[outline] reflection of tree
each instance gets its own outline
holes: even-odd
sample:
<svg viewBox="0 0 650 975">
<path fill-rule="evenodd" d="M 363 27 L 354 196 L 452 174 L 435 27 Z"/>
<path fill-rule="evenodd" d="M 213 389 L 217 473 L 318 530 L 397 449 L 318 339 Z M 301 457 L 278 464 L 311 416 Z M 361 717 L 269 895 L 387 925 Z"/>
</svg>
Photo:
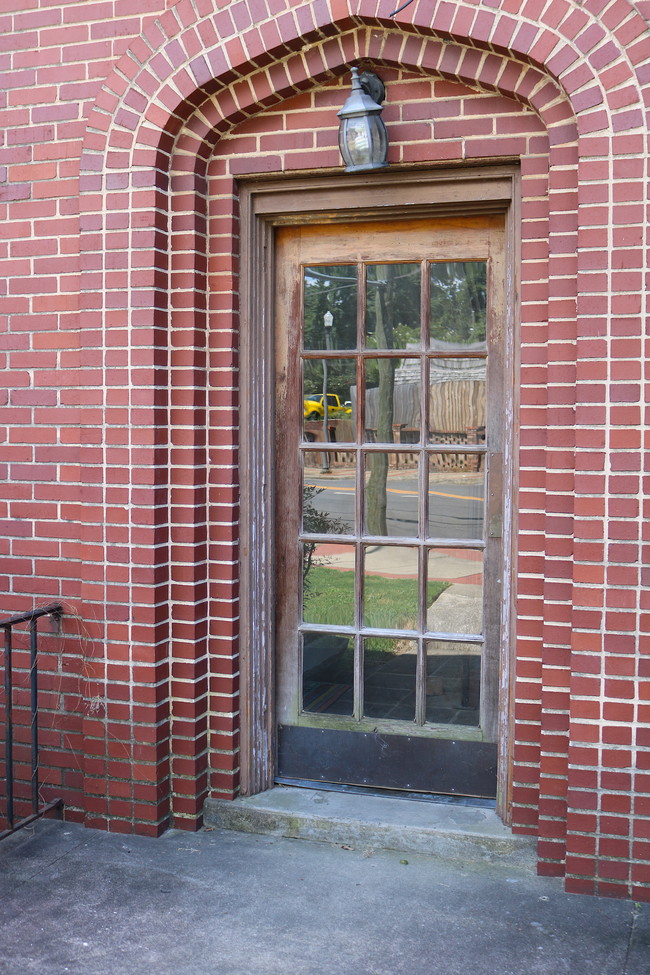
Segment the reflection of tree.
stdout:
<svg viewBox="0 0 650 975">
<path fill-rule="evenodd" d="M 430 264 L 430 333 L 432 338 L 462 344 L 486 341 L 486 264 L 482 260 L 473 262 L 440 262 Z"/>
<path fill-rule="evenodd" d="M 354 265 L 309 266 L 304 273 L 304 343 L 307 350 L 319 350 L 325 347 L 323 319 L 325 313 L 330 310 L 333 315 L 332 349 L 351 350 L 356 349 L 357 285 L 357 269 Z M 392 348 L 405 349 L 409 343 L 420 342 L 420 264 L 407 263 L 391 265 L 367 265 L 367 282 L 366 349 L 381 348 L 383 343 L 377 334 L 375 290 L 386 287 L 387 269 L 390 266 L 392 305 L 399 312 L 392 317 Z M 333 358 L 328 361 L 328 390 L 339 395 L 343 402 L 350 399 L 350 388 L 356 384 L 356 373 L 353 361 Z M 304 365 L 304 388 L 307 393 L 316 393 L 323 388 L 322 360 L 305 360 Z M 372 359 L 367 364 L 366 384 L 371 387 L 378 386 L 378 371 Z"/>
<path fill-rule="evenodd" d="M 314 499 L 325 490 L 314 485 L 303 485 L 303 529 L 304 533 L 321 535 L 332 534 L 344 534 L 349 529 L 344 521 L 318 509 L 314 504 Z M 303 596 L 306 600 L 310 594 L 309 590 L 308 575 L 311 568 L 320 562 L 314 558 L 317 542 L 306 541 L 303 545 Z"/>
<path fill-rule="evenodd" d="M 325 335 L 323 326 L 324 314 L 329 311 L 333 316 L 331 343 L 333 349 L 350 350 L 356 348 L 357 268 L 353 265 L 307 267 L 304 274 L 304 344 L 306 349 L 315 350 L 325 349 Z M 355 364 L 345 359 L 329 359 L 327 383 L 329 392 L 336 393 L 343 403 L 350 399 L 350 388 L 355 382 Z M 306 360 L 304 364 L 304 389 L 308 395 L 323 391 L 323 363 L 319 360 Z"/>
<path fill-rule="evenodd" d="M 367 530 L 371 535 L 388 535 L 386 514 L 387 502 L 388 452 L 370 453 L 370 474 L 366 488 Z M 384 277 L 374 286 L 374 313 L 376 342 L 379 349 L 390 349 L 394 348 L 395 265 L 385 265 L 382 270 Z M 393 439 L 394 381 L 396 360 L 392 358 L 377 358 L 376 365 L 378 376 L 377 424 L 377 443 L 390 443 Z"/>
<path fill-rule="evenodd" d="M 420 345 L 420 265 L 406 264 L 396 265 L 373 265 L 368 268 L 367 285 L 366 333 L 366 348 L 371 349 L 391 348 L 398 349 L 406 349 L 413 344 Z M 385 345 L 385 339 L 377 325 L 377 300 L 376 291 L 385 290 L 390 275 L 391 325 L 391 345 Z M 379 387 L 379 374 L 378 361 L 374 359 L 366 359 L 366 389 Z M 395 362 L 395 366 L 399 365 L 400 360 Z"/>
</svg>

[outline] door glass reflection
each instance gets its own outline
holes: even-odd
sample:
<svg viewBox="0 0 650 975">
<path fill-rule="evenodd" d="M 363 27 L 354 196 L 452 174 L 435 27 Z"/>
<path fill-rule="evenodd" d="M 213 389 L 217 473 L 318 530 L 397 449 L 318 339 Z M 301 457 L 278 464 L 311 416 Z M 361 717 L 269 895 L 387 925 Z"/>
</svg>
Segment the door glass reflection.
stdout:
<svg viewBox="0 0 650 975">
<path fill-rule="evenodd" d="M 486 405 L 486 359 L 464 359 L 440 358 L 430 360 L 429 418 L 429 440 L 433 443 L 468 445 L 485 445 Z"/>
<path fill-rule="evenodd" d="M 415 630 L 418 624 L 418 551 L 416 547 L 379 545 L 364 547 L 364 598 L 363 621 L 365 626 L 384 629 Z"/>
<path fill-rule="evenodd" d="M 355 469 L 354 456 L 348 457 L 345 451 L 342 458 L 338 452 L 317 452 L 309 450 L 304 452 L 303 491 L 303 533 L 326 535 L 354 534 L 355 529 Z"/>
<path fill-rule="evenodd" d="M 483 631 L 483 552 L 459 548 L 430 548 L 428 555 L 428 575 L 430 591 L 433 583 L 440 584 L 440 593 L 427 609 L 427 628 L 430 632 L 475 635 L 480 635 Z"/>
<path fill-rule="evenodd" d="M 440 641 L 428 641 L 427 646 L 426 683 L 426 721 L 432 723 L 478 726 L 480 721 L 481 644 Z"/>
<path fill-rule="evenodd" d="M 482 540 L 483 534 L 485 479 L 481 455 L 465 454 L 431 454 L 429 458 L 428 523 L 429 537 Z"/>
<path fill-rule="evenodd" d="M 434 262 L 430 264 L 430 337 L 432 347 L 449 350 L 467 348 L 471 346 L 477 351 L 486 349 L 486 261 L 469 262 Z"/>
<path fill-rule="evenodd" d="M 415 716 L 415 700 L 417 653 L 417 642 L 413 640 L 377 638 L 365 638 L 364 644 L 364 714 L 369 717 L 386 719 L 414 721 Z"/>
<path fill-rule="evenodd" d="M 302 464 L 302 623 L 301 627 L 302 711 L 312 714 L 353 715 L 375 719 L 479 726 L 483 609 L 487 349 L 486 340 L 486 261 L 366 264 L 364 280 L 356 264 L 311 265 L 303 269 L 304 334 L 301 354 L 303 410 L 302 440 L 299 448 Z M 421 322 L 424 267 L 428 276 L 428 321 Z M 437 635 L 424 641 L 425 659 L 418 670 L 418 642 L 425 633 Z M 358 308 L 366 308 L 359 349 Z M 355 706 L 355 638 L 358 669 Z"/>
<path fill-rule="evenodd" d="M 313 633 L 303 633 L 303 660 L 302 709 L 307 712 L 316 713 L 352 715 L 354 704 L 354 638 L 344 635 Z"/>
<path fill-rule="evenodd" d="M 332 266 L 312 266 L 304 268 L 304 349 L 309 350 L 323 350 L 332 349 L 351 350 L 356 347 L 357 295 L 357 269 L 355 265 L 336 265 Z"/>
<path fill-rule="evenodd" d="M 373 443 L 419 443 L 421 423 L 421 389 L 419 360 L 412 358 L 368 358 L 365 362 L 365 436 L 367 441 Z"/>
<path fill-rule="evenodd" d="M 405 264 L 377 264 L 367 266 L 366 293 L 366 347 L 380 349 L 403 349 L 420 347 L 420 284 L 421 268 L 419 263 Z"/>
<path fill-rule="evenodd" d="M 365 504 L 364 530 L 367 534 L 382 536 L 418 537 L 419 512 L 418 499 L 418 457 L 407 454 L 381 452 L 367 453 L 365 459 Z"/>
<path fill-rule="evenodd" d="M 354 578 L 355 553 L 354 546 L 349 544 L 321 543 L 305 541 L 303 545 L 303 622 L 323 625 L 344 626 L 353 626 L 355 622 L 355 591 Z"/>
<path fill-rule="evenodd" d="M 356 388 L 356 367 L 353 360 L 336 358 L 322 359 L 304 360 L 303 389 L 303 415 L 304 423 L 303 438 L 309 442 L 353 443 L 355 437 L 354 413 L 352 399 Z"/>
</svg>

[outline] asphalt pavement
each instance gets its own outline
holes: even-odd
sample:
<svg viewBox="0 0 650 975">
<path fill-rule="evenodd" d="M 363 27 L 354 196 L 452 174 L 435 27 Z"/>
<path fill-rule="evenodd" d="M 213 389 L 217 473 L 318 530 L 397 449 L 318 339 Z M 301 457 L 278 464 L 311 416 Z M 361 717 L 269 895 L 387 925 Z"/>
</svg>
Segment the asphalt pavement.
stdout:
<svg viewBox="0 0 650 975">
<path fill-rule="evenodd" d="M 431 537 L 457 539 L 483 539 L 483 506 L 484 480 L 482 474 L 448 475 L 433 474 L 429 480 L 428 501 L 428 533 Z M 354 532 L 355 512 L 355 479 L 353 471 L 334 470 L 326 475 L 311 469 L 305 471 L 305 483 L 319 490 L 311 502 L 316 510 L 339 520 L 350 532 Z M 419 483 L 417 471 L 390 471 L 386 490 L 388 536 L 414 537 L 418 536 L 419 509 Z"/>
</svg>

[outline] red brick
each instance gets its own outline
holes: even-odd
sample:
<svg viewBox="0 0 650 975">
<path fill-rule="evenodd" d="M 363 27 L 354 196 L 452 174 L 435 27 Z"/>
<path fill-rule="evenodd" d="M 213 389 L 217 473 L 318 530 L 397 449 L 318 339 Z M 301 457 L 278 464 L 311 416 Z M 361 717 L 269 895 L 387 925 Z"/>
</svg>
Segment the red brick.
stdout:
<svg viewBox="0 0 650 975">
<path fill-rule="evenodd" d="M 537 819 L 537 757 L 542 722 L 545 747 L 542 763 L 543 810 L 540 836 L 564 830 L 565 769 L 568 749 L 571 800 L 590 809 L 595 802 L 591 784 L 598 767 L 598 750 L 580 752 L 576 742 L 600 744 L 599 725 L 584 723 L 584 717 L 599 719 L 602 648 L 613 655 L 605 667 L 602 740 L 606 765 L 601 774 L 602 808 L 616 823 L 630 820 L 630 793 L 623 762 L 630 762 L 622 746 L 631 745 L 635 675 L 628 665 L 635 657 L 637 567 L 627 575 L 625 563 L 639 567 L 640 386 L 641 334 L 638 298 L 644 284 L 630 276 L 641 269 L 641 228 L 646 216 L 636 208 L 645 197 L 640 167 L 642 146 L 641 137 L 625 135 L 621 126 L 635 123 L 635 115 L 618 114 L 614 123 L 619 133 L 612 146 L 624 155 L 614 159 L 615 227 L 607 232 L 609 171 L 604 155 L 610 148 L 605 133 L 583 138 L 584 155 L 577 168 L 575 148 L 560 141 L 575 138 L 575 131 L 565 123 L 571 115 L 568 103 L 559 101 L 554 85 L 540 86 L 542 75 L 531 69 L 522 74 L 520 67 L 492 55 L 482 60 L 478 52 L 430 41 L 423 63 L 437 64 L 444 52 L 443 70 L 453 73 L 462 60 L 463 71 L 483 70 L 479 83 L 486 89 L 500 78 L 504 90 L 516 86 L 521 98 L 537 90 L 536 103 L 547 123 L 552 125 L 553 158 L 551 192 L 546 203 L 547 140 L 543 137 L 509 138 L 539 130 L 539 116 L 521 112 L 517 103 L 498 94 L 482 96 L 454 81 L 434 81 L 436 102 L 430 103 L 431 80 L 399 74 L 396 68 L 388 68 L 389 98 L 385 113 L 390 123 L 392 158 L 410 162 L 440 162 L 493 153 L 496 157 L 523 154 L 522 244 L 523 346 L 522 432 L 519 557 L 519 657 L 515 734 L 518 739 L 517 761 L 524 763 L 516 773 L 515 818 L 519 829 L 533 833 Z M 7 160 L 12 180 L 39 179 L 38 186 L 12 203 L 15 226 L 5 224 L 8 238 L 24 248 L 10 252 L 10 275 L 24 275 L 25 282 L 11 281 L 10 292 L 15 298 L 9 335 L 34 335 L 33 345 L 13 347 L 11 368 L 31 377 L 30 347 L 42 351 L 35 384 L 20 386 L 20 375 L 12 384 L 14 400 L 6 419 L 23 425 L 6 442 L 29 447 L 30 455 L 12 461 L 14 484 L 24 482 L 29 492 L 9 497 L 14 515 L 36 522 L 38 538 L 13 533 L 14 592 L 20 591 L 19 577 L 36 596 L 55 573 L 58 586 L 72 594 L 82 587 L 90 601 L 108 599 L 109 670 L 100 663 L 96 678 L 106 675 L 112 683 L 107 694 L 114 715 L 110 733 L 128 739 L 131 700 L 149 702 L 133 706 L 141 734 L 164 745 L 165 732 L 149 722 L 167 718 L 162 682 L 159 688 L 144 666 L 152 640 L 151 654 L 162 654 L 167 638 L 164 615 L 148 612 L 166 599 L 150 586 L 153 572 L 165 572 L 167 496 L 151 494 L 163 487 L 167 459 L 154 449 L 158 439 L 156 425 L 167 420 L 163 395 L 157 405 L 148 391 L 154 388 L 166 389 L 167 377 L 146 350 L 167 347 L 166 323 L 159 322 L 161 337 L 151 340 L 150 308 L 164 294 L 166 279 L 154 288 L 145 268 L 161 264 L 157 256 L 167 252 L 164 231 L 156 227 L 129 228 L 129 204 L 134 213 L 156 212 L 163 199 L 132 197 L 119 167 L 128 164 L 131 142 L 126 132 L 114 129 L 107 197 L 101 197 L 105 187 L 96 178 L 101 170 L 89 168 L 91 178 L 81 188 L 90 213 L 108 205 L 108 285 L 113 289 L 108 316 L 100 316 L 101 262 L 101 226 L 96 216 L 85 217 L 83 227 L 89 248 L 85 261 L 84 378 L 78 386 L 74 357 L 78 286 L 67 264 L 78 260 L 75 252 L 78 228 L 74 211 L 78 200 L 75 156 L 79 152 L 80 126 L 65 99 L 93 98 L 111 68 L 112 36 L 130 41 L 134 57 L 122 61 L 122 74 L 109 77 L 87 138 L 92 149 L 99 152 L 119 95 L 130 112 L 149 117 L 149 150 L 143 144 L 137 176 L 143 189 L 164 184 L 164 158 L 160 156 L 160 173 L 151 179 L 145 168 L 155 162 L 158 136 L 153 127 L 167 125 L 166 113 L 159 104 L 178 104 L 167 88 L 150 108 L 146 106 L 158 89 L 156 77 L 169 77 L 186 58 L 199 56 L 201 39 L 210 45 L 209 61 L 220 69 L 227 85 L 235 76 L 217 44 L 218 35 L 229 38 L 227 51 L 245 76 L 245 57 L 228 10 L 202 21 L 197 31 L 182 35 L 182 5 L 162 17 L 162 31 L 152 18 L 145 30 L 146 44 L 139 36 L 137 0 L 130 6 L 119 2 L 112 22 L 112 3 L 96 3 L 89 12 L 81 5 L 25 12 L 22 38 L 14 37 L 18 72 L 40 71 L 38 86 L 14 76 L 14 120 L 8 131 L 12 148 L 31 151 Z M 185 712 L 180 702 L 175 732 L 188 740 L 178 742 L 177 754 L 185 756 L 187 778 L 181 788 L 183 804 L 175 811 L 182 828 L 196 826 L 206 785 L 197 756 L 205 733 L 204 692 L 206 639 L 193 614 L 205 614 L 207 592 L 220 622 L 210 633 L 211 651 L 221 660 L 210 690 L 225 712 L 213 719 L 224 754 L 216 757 L 211 787 L 215 794 L 231 795 L 237 784 L 236 722 L 229 713 L 237 687 L 236 635 L 237 593 L 223 586 L 233 575 L 210 582 L 192 567 L 197 558 L 203 567 L 208 554 L 204 536 L 194 527 L 197 498 L 189 488 L 193 471 L 202 472 L 205 460 L 196 455 L 194 427 L 203 428 L 204 416 L 194 418 L 200 374 L 192 372 L 189 357 L 203 336 L 195 336 L 194 295 L 205 287 L 201 268 L 186 287 L 182 275 L 193 267 L 191 250 L 195 228 L 193 168 L 191 156 L 221 115 L 244 118 L 242 108 L 225 91 L 214 103 L 186 141 L 175 185 L 174 231 L 183 250 L 174 266 L 175 328 L 178 341 L 171 365 L 181 362 L 174 388 L 174 420 L 179 426 L 171 462 L 183 465 L 173 509 L 175 521 L 174 592 L 178 612 L 173 639 L 177 654 L 174 672 L 178 692 L 190 709 Z M 302 59 L 276 66 L 264 52 L 262 39 L 275 46 L 286 43 L 286 50 L 297 48 L 293 15 L 282 15 L 249 29 L 250 18 L 240 24 L 248 32 L 260 64 L 267 60 L 270 74 L 249 86 L 237 83 L 241 99 L 269 98 L 293 82 L 305 92 L 275 107 L 273 113 L 258 114 L 222 141 L 210 167 L 215 193 L 212 214 L 227 249 L 223 260 L 215 255 L 211 293 L 213 367 L 219 370 L 220 383 L 212 395 L 214 418 L 212 442 L 215 471 L 208 500 L 221 528 L 213 533 L 209 555 L 230 564 L 235 564 L 237 482 L 233 465 L 238 461 L 231 447 L 231 432 L 237 426 L 235 376 L 222 383 L 225 374 L 237 366 L 230 352 L 237 326 L 230 316 L 237 282 L 229 276 L 238 272 L 224 234 L 238 231 L 228 209 L 234 192 L 231 181 L 223 186 L 223 164 L 236 148 L 240 155 L 231 167 L 233 172 L 279 172 L 298 167 L 339 167 L 335 138 L 335 112 L 345 91 L 340 85 L 325 85 L 313 99 Z M 103 739 L 108 730 L 101 720 L 87 726 L 86 752 L 99 758 L 112 749 L 120 762 L 88 774 L 119 778 L 115 787 L 109 789 L 116 828 L 157 834 L 168 816 L 163 801 L 142 793 L 136 803 L 119 806 L 115 800 L 129 796 L 130 783 L 143 775 L 148 788 L 149 766 L 134 766 L 131 779 L 124 775 L 132 756 L 118 741 L 107 750 Z M 611 86 L 610 104 L 625 107 L 634 99 L 626 77 L 618 73 L 624 64 L 613 41 L 596 49 L 597 35 L 571 21 L 572 36 L 597 59 L 601 83 Z M 582 131 L 600 122 L 597 90 L 590 87 L 585 61 L 561 46 L 553 54 L 555 70 L 566 70 L 569 84 L 588 84 L 577 92 L 572 108 L 580 114 Z M 586 832 L 574 836 L 567 889 L 594 891 L 594 881 L 587 873 L 596 869 L 593 841 L 598 825 L 595 819 L 570 813 L 572 826 Z M 541 35 L 513 13 L 506 19 L 502 13 L 492 43 L 501 51 L 514 41 L 525 51 L 533 42 L 535 56 L 544 59 L 554 49 L 555 37 Z M 472 13 L 443 4 L 429 13 L 439 31 L 453 30 L 463 37 L 473 21 L 477 37 L 487 37 L 495 10 L 482 10 L 477 20 Z M 620 846 L 610 846 L 598 854 L 616 865 L 600 871 L 600 892 L 620 891 L 616 882 L 625 879 L 625 856 Z M 101 487 L 102 467 L 87 465 L 93 449 L 104 441 L 95 437 L 104 418 L 107 425 L 106 450 L 109 511 L 104 514 L 104 498 L 90 494 Z M 318 51 L 307 46 L 303 52 L 312 71 L 321 71 L 324 64 L 338 71 L 341 55 L 338 43 L 334 38 Z M 304 35 L 315 37 L 314 25 L 317 20 L 325 33 L 336 31 L 326 21 L 326 6 L 320 12 L 298 6 L 294 11 Z M 540 846 L 541 870 L 561 872 L 562 844 L 549 840 Z M 622 250 L 612 255 L 612 286 L 624 292 L 607 304 L 606 250 L 610 232 L 614 246 Z M 160 472 L 130 471 L 130 443 L 151 463 L 160 465 Z M 403 44 L 395 30 L 381 43 L 384 57 L 397 62 Z M 52 443 L 64 461 L 57 465 L 30 453 L 33 447 Z M 106 828 L 107 806 L 94 809 L 87 804 L 88 822 Z M 56 493 L 81 481 L 82 514 L 71 507 L 78 499 Z M 130 284 L 136 287 L 132 322 L 125 321 L 126 289 Z M 136 269 L 130 281 L 124 274 L 128 246 L 135 245 Z M 410 39 L 404 49 L 406 58 L 421 56 L 422 36 Z M 42 507 L 69 503 L 63 524 L 57 527 L 53 513 Z M 449 139 L 430 145 L 428 135 L 430 119 L 435 119 L 438 138 L 448 129 Z M 578 286 L 580 323 L 575 320 L 575 253 L 580 253 Z M 608 312 L 613 313 L 611 348 L 614 364 L 606 364 Z M 111 329 L 108 355 L 102 355 L 100 327 Z M 30 19 L 41 28 L 41 44 L 29 40 Z M 177 88 L 190 90 L 195 82 L 177 72 Z M 34 559 L 43 579 L 30 578 L 27 562 Z M 273 157 L 258 156 L 257 140 L 260 135 Z M 132 325 L 133 351 L 130 359 L 126 351 L 127 326 Z M 107 59 L 92 65 L 87 76 L 81 73 L 89 56 Z M 577 174 L 582 211 L 580 221 L 575 217 Z M 91 372 L 106 367 L 106 405 L 95 389 L 104 389 L 104 374 Z M 548 264 L 547 218 L 550 207 L 551 260 Z M 107 566 L 103 567 L 102 532 L 107 532 Z M 129 394 L 128 364 L 134 365 L 134 391 Z M 83 580 L 74 561 L 75 555 L 86 560 Z M 65 414 L 79 408 L 83 426 L 77 433 L 77 418 Z M 242 139 L 252 137 L 249 159 L 244 156 Z M 568 697 L 569 660 L 573 669 L 572 700 Z M 123 114 L 120 121 L 135 126 L 136 116 Z M 489 142 L 481 137 L 481 127 L 488 125 Z M 47 45 L 65 45 L 62 59 L 57 57 L 58 49 Z M 577 410 L 574 364 L 578 360 Z M 571 708 L 570 745 L 566 709 Z M 132 693 L 129 689 L 131 676 L 138 674 Z M 50 395 L 59 383 L 65 384 L 59 394 Z M 321 139 L 313 142 L 313 132 L 320 128 Z M 43 494 L 30 493 L 34 481 Z M 205 517 L 202 498 L 197 517 Z M 74 527 L 79 539 L 70 538 L 71 523 Z M 414 6 L 408 16 L 423 16 Z M 10 189 L 23 194 L 23 183 Z M 57 106 L 52 94 L 59 85 Z M 135 87 L 124 79 L 137 79 Z M 607 423 L 610 437 L 603 439 Z M 603 616 L 606 590 L 607 616 Z M 72 688 L 65 697 L 72 702 Z M 141 490 L 139 498 L 129 490 Z M 603 501 L 609 491 L 609 506 Z"/>
</svg>

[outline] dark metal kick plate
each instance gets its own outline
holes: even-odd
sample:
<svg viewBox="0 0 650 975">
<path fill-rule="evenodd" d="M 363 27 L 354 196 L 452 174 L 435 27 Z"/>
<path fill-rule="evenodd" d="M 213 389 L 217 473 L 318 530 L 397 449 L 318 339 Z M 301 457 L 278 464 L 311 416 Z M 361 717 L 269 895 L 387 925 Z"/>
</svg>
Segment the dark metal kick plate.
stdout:
<svg viewBox="0 0 650 975">
<path fill-rule="evenodd" d="M 278 776 L 389 789 L 491 798 L 496 797 L 497 747 L 495 743 L 415 737 L 289 726 L 280 726 L 278 730 Z"/>
</svg>

